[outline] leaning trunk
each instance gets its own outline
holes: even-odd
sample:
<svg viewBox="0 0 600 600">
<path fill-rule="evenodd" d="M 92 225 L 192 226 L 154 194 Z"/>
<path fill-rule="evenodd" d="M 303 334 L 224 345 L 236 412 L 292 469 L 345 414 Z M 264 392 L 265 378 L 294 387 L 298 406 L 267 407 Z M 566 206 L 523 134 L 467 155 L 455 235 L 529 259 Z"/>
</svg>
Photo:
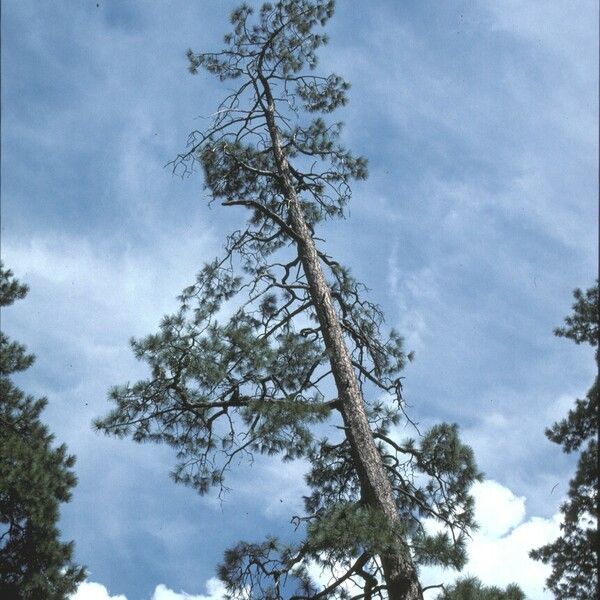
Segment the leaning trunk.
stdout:
<svg viewBox="0 0 600 600">
<path fill-rule="evenodd" d="M 265 114 L 281 185 L 288 206 L 289 224 L 295 234 L 299 256 L 307 279 L 326 347 L 328 351 L 347 437 L 354 457 L 361 485 L 362 497 L 370 506 L 383 512 L 395 530 L 400 531 L 400 520 L 395 503 L 392 487 L 386 473 L 369 425 L 363 399 L 338 317 L 333 304 L 330 288 L 326 281 L 314 241 L 307 224 L 295 189 L 292 183 L 287 159 L 283 152 L 274 116 L 274 103 L 267 80 L 261 78 L 268 103 Z M 386 586 L 390 600 L 418 600 L 423 598 L 416 571 L 405 541 L 399 533 L 395 549 L 381 556 Z"/>
<path fill-rule="evenodd" d="M 325 280 L 314 242 L 302 214 L 295 192 L 289 186 L 285 193 L 289 203 L 290 223 L 298 238 L 298 250 L 309 285 L 326 347 L 329 353 L 332 370 L 336 385 L 347 436 L 351 446 L 361 484 L 363 498 L 370 505 L 384 513 L 392 526 L 400 526 L 391 484 L 385 472 L 381 457 L 376 447 L 368 421 L 362 396 L 344 339 L 342 329 L 333 305 L 330 290 Z M 398 535 L 396 550 L 381 557 L 390 600 L 419 599 L 422 595 L 414 566 L 404 540 Z"/>
</svg>

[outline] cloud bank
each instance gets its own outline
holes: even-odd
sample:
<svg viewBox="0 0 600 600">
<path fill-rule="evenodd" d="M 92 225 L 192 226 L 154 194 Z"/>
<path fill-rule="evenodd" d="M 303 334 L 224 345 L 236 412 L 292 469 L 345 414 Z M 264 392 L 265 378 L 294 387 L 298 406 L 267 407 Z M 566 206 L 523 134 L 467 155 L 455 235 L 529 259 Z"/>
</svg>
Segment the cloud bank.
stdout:
<svg viewBox="0 0 600 600">
<path fill-rule="evenodd" d="M 544 600 L 553 598 L 551 593 L 544 590 L 545 580 L 550 572 L 549 567 L 528 558 L 529 551 L 553 540 L 559 535 L 560 516 L 557 512 L 552 518 L 526 517 L 526 498 L 517 496 L 508 488 L 493 480 L 485 480 L 474 485 L 472 490 L 475 501 L 476 520 L 481 527 L 473 536 L 468 545 L 468 561 L 460 576 L 470 575 L 477 576 L 484 584 L 504 587 L 513 582 L 521 587 L 529 600 Z M 432 567 L 422 568 L 421 580 L 424 586 L 443 583 L 448 584 L 456 580 L 459 575 L 456 571 Z M 435 598 L 439 590 L 426 591 L 427 598 Z"/>
<path fill-rule="evenodd" d="M 150 600 L 223 600 L 225 592 L 222 582 L 215 578 L 210 578 L 206 584 L 206 589 L 207 595 L 191 595 L 184 592 L 175 592 L 163 584 L 157 585 L 152 595 Z M 105 586 L 99 583 L 85 581 L 81 584 L 75 594 L 71 596 L 71 600 L 129 600 L 123 595 L 111 595 Z"/>
</svg>

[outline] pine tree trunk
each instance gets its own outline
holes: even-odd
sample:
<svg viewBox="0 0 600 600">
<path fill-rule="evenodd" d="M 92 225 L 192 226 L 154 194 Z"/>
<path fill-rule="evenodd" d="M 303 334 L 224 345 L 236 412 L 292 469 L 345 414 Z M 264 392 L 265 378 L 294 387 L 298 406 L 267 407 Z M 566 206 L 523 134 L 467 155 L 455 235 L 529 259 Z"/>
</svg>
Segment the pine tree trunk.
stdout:
<svg viewBox="0 0 600 600">
<path fill-rule="evenodd" d="M 295 191 L 286 190 L 289 206 L 290 224 L 299 238 L 298 245 L 299 254 L 308 281 L 330 360 L 346 431 L 356 463 L 364 499 L 367 503 L 383 512 L 392 524 L 398 524 L 399 519 L 390 482 L 385 472 L 368 423 L 363 399 L 343 336 L 343 332 L 333 305 L 329 287 L 325 280 L 314 242 L 303 216 Z M 410 600 L 422 598 L 415 569 L 407 548 L 404 553 L 398 552 L 381 557 L 390 600 Z M 398 542 L 399 548 L 406 545 L 401 538 Z"/>
<path fill-rule="evenodd" d="M 274 102 L 267 81 L 261 77 L 268 103 L 265 114 L 281 185 L 288 206 L 289 224 L 296 235 L 299 256 L 305 272 L 329 357 L 348 439 L 352 450 L 361 485 L 363 499 L 371 506 L 383 512 L 393 526 L 399 524 L 400 520 L 395 503 L 391 484 L 386 474 L 369 425 L 363 399 L 338 317 L 334 307 L 330 289 L 326 281 L 314 241 L 307 224 L 295 189 L 292 183 L 288 162 L 283 152 L 274 116 Z M 404 540 L 399 536 L 397 546 L 400 550 L 388 553 L 381 557 L 389 600 L 422 600 L 423 596 L 415 568 Z"/>
</svg>

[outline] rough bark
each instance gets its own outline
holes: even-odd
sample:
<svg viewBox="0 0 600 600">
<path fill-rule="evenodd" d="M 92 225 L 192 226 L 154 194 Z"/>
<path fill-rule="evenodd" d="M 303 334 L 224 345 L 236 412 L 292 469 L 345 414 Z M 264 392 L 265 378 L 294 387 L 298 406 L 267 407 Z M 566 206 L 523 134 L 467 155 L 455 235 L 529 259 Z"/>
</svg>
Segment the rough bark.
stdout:
<svg viewBox="0 0 600 600">
<path fill-rule="evenodd" d="M 393 527 L 398 527 L 400 522 L 391 484 L 386 474 L 369 425 L 362 395 L 344 338 L 342 328 L 333 304 L 331 291 L 326 281 L 315 244 L 291 179 L 289 165 L 283 150 L 274 115 L 275 110 L 273 97 L 267 79 L 259 76 L 264 89 L 267 104 L 264 108 L 281 187 L 288 206 L 289 224 L 295 233 L 298 252 L 309 286 L 326 347 L 330 357 L 330 362 L 337 389 L 340 409 L 360 480 L 363 500 L 373 507 L 383 512 Z M 415 568 L 404 540 L 398 534 L 397 549 L 381 556 L 386 586 L 390 600 L 421 600 L 423 596 Z"/>
</svg>

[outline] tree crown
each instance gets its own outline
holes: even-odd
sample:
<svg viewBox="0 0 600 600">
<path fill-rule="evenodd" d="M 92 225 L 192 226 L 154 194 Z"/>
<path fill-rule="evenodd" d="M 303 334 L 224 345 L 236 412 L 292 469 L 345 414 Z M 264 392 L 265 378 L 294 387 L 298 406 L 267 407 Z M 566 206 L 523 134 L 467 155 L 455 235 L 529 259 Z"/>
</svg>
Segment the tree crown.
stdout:
<svg viewBox="0 0 600 600">
<path fill-rule="evenodd" d="M 290 545 L 271 538 L 260 544 L 241 543 L 227 553 L 220 574 L 234 598 L 345 598 L 350 579 L 359 581 L 372 597 L 385 597 L 380 554 L 391 552 L 412 557 L 420 563 L 462 566 L 465 561 L 465 536 L 474 525 L 473 502 L 467 490 L 479 475 L 471 449 L 461 443 L 456 425 L 442 424 L 403 440 L 398 438 L 393 427 L 402 421 L 410 425 L 402 395 L 402 371 L 408 359 L 400 334 L 386 328 L 381 308 L 366 298 L 366 288 L 322 249 L 314 227 L 325 218 L 340 216 L 351 195 L 350 180 L 366 177 L 366 161 L 353 155 L 340 144 L 341 124 L 328 125 L 322 116 L 313 118 L 311 113 L 329 113 L 346 101 L 347 84 L 338 75 L 315 75 L 316 51 L 327 38 L 316 31 L 333 14 L 332 1 L 287 1 L 263 5 L 253 21 L 253 12 L 246 4 L 232 13 L 233 32 L 225 37 L 225 50 L 214 53 L 188 53 L 192 73 L 201 68 L 238 86 L 220 105 L 208 130 L 190 134 L 188 149 L 173 162 L 174 169 L 189 174 L 200 163 L 210 196 L 225 206 L 242 206 L 250 212 L 246 224 L 227 237 L 224 256 L 204 266 L 194 284 L 182 291 L 180 311 L 163 319 L 159 333 L 131 342 L 137 357 L 148 363 L 151 375 L 143 381 L 113 389 L 114 410 L 95 425 L 108 433 L 167 443 L 176 448 L 179 462 L 172 475 L 205 494 L 213 485 L 223 492 L 225 474 L 233 464 L 256 453 L 281 455 L 284 461 L 304 457 L 310 464 L 306 479 L 310 492 L 305 499 L 305 513 L 292 518 L 303 541 Z M 318 310 L 322 299 L 307 274 L 301 248 L 307 245 L 293 222 L 296 197 L 323 272 L 363 398 L 370 431 L 393 491 L 393 502 L 401 520 L 393 525 L 364 500 L 358 464 L 336 389 L 331 356 Z M 312 561 L 331 572 L 330 584 L 320 587 L 307 573 Z M 443 531 L 431 535 L 427 520 L 440 522 Z"/>
</svg>

